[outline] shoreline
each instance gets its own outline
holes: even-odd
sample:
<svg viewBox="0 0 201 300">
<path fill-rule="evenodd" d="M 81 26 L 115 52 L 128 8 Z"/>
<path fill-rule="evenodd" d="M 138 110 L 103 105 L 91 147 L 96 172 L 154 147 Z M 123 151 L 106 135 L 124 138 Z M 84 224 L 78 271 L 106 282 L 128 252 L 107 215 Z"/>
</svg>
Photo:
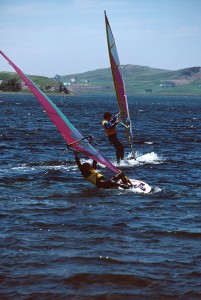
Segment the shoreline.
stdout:
<svg viewBox="0 0 201 300">
<path fill-rule="evenodd" d="M 200 95 L 188 94 L 172 94 L 166 93 L 168 94 L 161 93 L 163 94 L 153 93 L 144 93 L 136 94 L 130 93 L 126 95 L 128 96 L 127 97 L 131 96 L 138 97 L 178 97 L 190 97 L 201 98 L 201 93 Z M 74 94 L 56 93 L 45 93 L 46 95 L 51 96 L 62 96 L 66 97 L 79 96 L 85 96 L 98 95 L 111 96 L 115 96 L 116 98 L 116 94 L 114 93 L 82 93 Z M 19 95 L 32 95 L 34 96 L 32 92 L 4 92 L 0 90 L 0 94 L 2 98 L 3 95 L 10 95 L 8 94 Z"/>
<path fill-rule="evenodd" d="M 9 91 L 5 92 L 4 92 L 0 90 L 0 95 L 8 94 L 12 94 L 19 95 L 17 94 L 24 95 L 32 95 L 34 96 L 32 92 L 7 92 Z M 65 96 L 74 96 L 74 94 L 57 93 L 47 93 L 47 92 L 44 94 L 49 95 Z M 41 92 L 45 93 L 43 91 Z"/>
</svg>

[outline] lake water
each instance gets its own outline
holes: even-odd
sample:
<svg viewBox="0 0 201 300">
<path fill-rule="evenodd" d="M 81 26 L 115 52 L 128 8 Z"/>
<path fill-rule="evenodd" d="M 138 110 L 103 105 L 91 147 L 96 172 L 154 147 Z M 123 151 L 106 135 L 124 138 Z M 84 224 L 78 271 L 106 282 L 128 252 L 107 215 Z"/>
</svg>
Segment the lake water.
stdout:
<svg viewBox="0 0 201 300">
<path fill-rule="evenodd" d="M 83 300 L 190 299 L 201 299 L 201 159 L 201 98 L 185 97 L 128 97 L 137 157 L 137 163 L 125 159 L 119 168 L 130 178 L 141 179 L 153 187 L 152 193 L 145 195 L 138 194 L 130 190 L 105 190 L 96 188 L 83 179 L 74 161 L 74 155 L 68 151 L 64 140 L 33 95 L 0 94 L 1 141 L 0 224 L 1 247 L 0 256 L 0 299 L 70 300 L 75 299 Z M 82 134 L 91 134 L 98 140 L 97 147 L 115 164 L 115 155 L 113 147 L 109 143 L 101 126 L 102 116 L 105 111 L 118 112 L 117 104 L 113 96 L 97 95 L 86 96 L 49 96 Z M 119 125 L 118 130 L 119 139 L 126 144 L 124 136 L 124 128 Z M 100 167 L 100 171 L 108 178 L 113 175 L 110 170 Z M 130 149 L 125 148 L 127 158 Z M 85 156 L 80 157 L 88 161 Z"/>
</svg>

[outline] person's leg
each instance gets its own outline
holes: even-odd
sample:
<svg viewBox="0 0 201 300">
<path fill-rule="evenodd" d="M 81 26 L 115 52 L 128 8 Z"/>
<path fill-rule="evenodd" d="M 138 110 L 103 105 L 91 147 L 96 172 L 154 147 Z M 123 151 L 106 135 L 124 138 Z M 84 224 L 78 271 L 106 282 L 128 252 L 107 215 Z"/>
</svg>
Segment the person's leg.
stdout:
<svg viewBox="0 0 201 300">
<path fill-rule="evenodd" d="M 111 180 L 98 180 L 97 183 L 97 187 L 100 188 L 105 188 L 107 189 L 116 187 L 120 187 L 124 189 L 129 189 L 129 185 L 123 183 L 119 183 L 113 178 L 109 179 Z"/>
<path fill-rule="evenodd" d="M 117 139 L 118 150 L 120 157 L 121 161 L 122 160 L 124 159 L 124 148 L 120 141 L 118 140 Z"/>
<path fill-rule="evenodd" d="M 98 180 L 97 183 L 97 187 L 100 188 L 105 188 L 107 189 L 119 186 L 117 182 L 113 180 Z"/>
<path fill-rule="evenodd" d="M 117 139 L 113 141 L 113 144 L 116 150 L 116 151 L 117 162 L 121 162 L 119 161 L 124 159 L 124 148 L 123 146 L 118 139 Z"/>
<path fill-rule="evenodd" d="M 120 160 L 124 158 L 124 148 L 123 146 L 117 138 L 116 134 L 114 135 L 108 136 L 110 143 L 113 144 L 114 148 L 115 146 L 116 152 L 116 158 L 118 163 L 120 163 Z"/>
</svg>

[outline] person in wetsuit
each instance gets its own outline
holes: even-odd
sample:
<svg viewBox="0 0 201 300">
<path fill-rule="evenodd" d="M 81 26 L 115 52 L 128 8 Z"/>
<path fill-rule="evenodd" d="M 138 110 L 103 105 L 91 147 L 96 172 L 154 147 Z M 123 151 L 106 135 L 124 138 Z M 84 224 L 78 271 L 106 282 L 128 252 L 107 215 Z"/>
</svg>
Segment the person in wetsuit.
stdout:
<svg viewBox="0 0 201 300">
<path fill-rule="evenodd" d="M 85 179 L 99 188 L 107 188 L 107 189 L 116 187 L 120 187 L 124 189 L 129 189 L 132 185 L 128 178 L 122 173 L 118 174 L 110 179 L 106 180 L 103 175 L 99 173 L 96 169 L 97 163 L 97 161 L 93 160 L 93 164 L 87 163 L 81 163 L 77 152 L 75 152 L 75 160 L 78 167 L 79 168 L 82 175 Z M 120 183 L 116 182 L 120 179 L 121 179 L 122 183 Z"/>
<path fill-rule="evenodd" d="M 116 128 L 117 124 L 121 121 L 115 116 L 116 117 L 112 118 L 112 114 L 109 112 L 105 112 L 104 115 L 104 120 L 102 121 L 102 125 L 110 142 L 114 147 L 116 151 L 116 157 L 117 163 L 121 163 L 119 162 L 124 159 L 124 147 L 118 139 L 117 136 Z"/>
</svg>

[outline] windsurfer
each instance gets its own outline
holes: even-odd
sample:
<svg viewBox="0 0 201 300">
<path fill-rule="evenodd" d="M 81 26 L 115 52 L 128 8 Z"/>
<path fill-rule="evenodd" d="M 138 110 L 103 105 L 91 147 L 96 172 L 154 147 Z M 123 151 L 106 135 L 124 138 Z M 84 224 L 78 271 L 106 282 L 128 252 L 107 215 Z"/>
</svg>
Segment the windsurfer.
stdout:
<svg viewBox="0 0 201 300">
<path fill-rule="evenodd" d="M 118 140 L 117 135 L 116 128 L 117 124 L 121 121 L 118 118 L 119 113 L 112 118 L 112 114 L 109 112 L 105 112 L 104 115 L 104 120 L 102 121 L 102 125 L 111 144 L 115 147 L 116 151 L 116 158 L 118 163 L 120 163 L 120 161 L 124 159 L 124 148 L 120 141 Z"/>
<path fill-rule="evenodd" d="M 75 151 L 75 160 L 79 168 L 82 175 L 85 179 L 99 188 L 107 188 L 107 189 L 116 187 L 120 187 L 124 189 L 128 189 L 132 187 L 132 183 L 130 181 L 122 172 L 120 173 L 108 180 L 105 179 L 103 175 L 99 173 L 96 169 L 97 163 L 97 161 L 93 160 L 93 164 L 87 163 L 81 163 L 79 158 L 78 156 L 78 152 Z M 120 178 L 122 180 L 119 182 Z"/>
</svg>

